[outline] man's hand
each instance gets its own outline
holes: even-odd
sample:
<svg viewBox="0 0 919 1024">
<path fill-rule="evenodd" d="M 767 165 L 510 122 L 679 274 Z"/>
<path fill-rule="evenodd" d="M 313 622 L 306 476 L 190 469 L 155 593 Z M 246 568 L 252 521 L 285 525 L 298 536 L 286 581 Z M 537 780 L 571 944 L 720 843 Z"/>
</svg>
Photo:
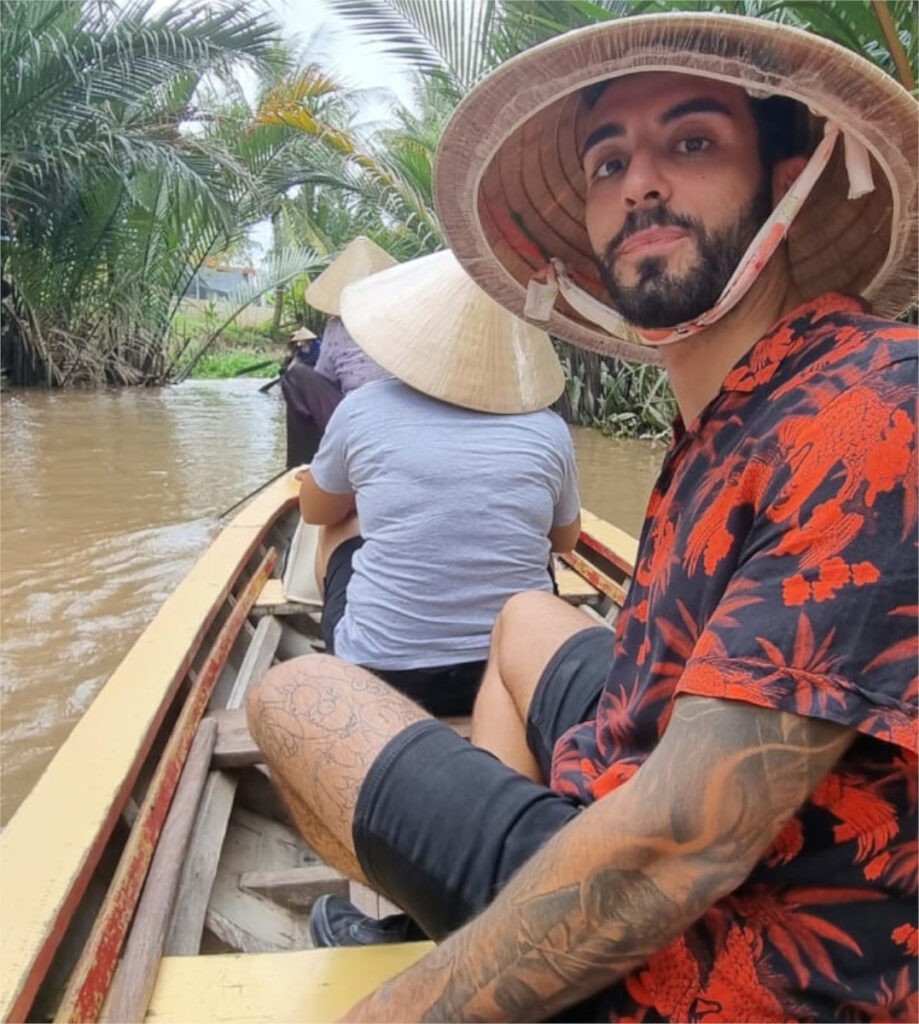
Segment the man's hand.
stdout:
<svg viewBox="0 0 919 1024">
<path fill-rule="evenodd" d="M 789 819 L 850 744 L 855 734 L 841 725 L 731 701 L 685 695 L 677 700 L 671 721 L 655 752 L 630 780 L 577 816 L 523 867 L 486 911 L 410 968 L 357 1004 L 345 1018 L 349 1021 L 485 1021 L 542 1020 L 616 982 L 685 931 L 705 910 L 741 884 Z"/>
</svg>

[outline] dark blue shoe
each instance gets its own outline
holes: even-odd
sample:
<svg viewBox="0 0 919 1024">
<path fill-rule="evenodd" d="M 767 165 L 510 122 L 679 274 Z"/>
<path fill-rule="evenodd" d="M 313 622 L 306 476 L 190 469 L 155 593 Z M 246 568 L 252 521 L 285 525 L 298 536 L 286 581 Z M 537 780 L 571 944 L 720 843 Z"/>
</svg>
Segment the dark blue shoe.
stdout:
<svg viewBox="0 0 919 1024">
<path fill-rule="evenodd" d="M 364 914 L 348 900 L 335 894 L 327 894 L 318 898 L 313 905 L 309 920 L 309 930 L 314 946 L 325 948 L 332 947 L 373 945 L 387 943 L 399 943 L 422 940 L 426 937 L 418 925 L 406 914 L 396 914 L 377 919 Z"/>
</svg>

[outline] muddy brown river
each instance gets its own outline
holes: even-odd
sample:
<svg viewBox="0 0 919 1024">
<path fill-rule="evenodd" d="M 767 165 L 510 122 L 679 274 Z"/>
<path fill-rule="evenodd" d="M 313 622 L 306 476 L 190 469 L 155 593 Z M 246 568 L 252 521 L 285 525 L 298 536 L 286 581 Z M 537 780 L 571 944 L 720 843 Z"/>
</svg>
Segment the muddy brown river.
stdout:
<svg viewBox="0 0 919 1024">
<path fill-rule="evenodd" d="M 7 821 L 123 655 L 220 528 L 220 513 L 284 467 L 284 407 L 276 388 L 267 396 L 257 392 L 262 380 L 227 381 L 193 381 L 172 388 L 74 392 L 6 391 L 0 394 L 0 686 L 0 824 Z M 645 442 L 611 440 L 590 429 L 573 429 L 584 506 L 635 534 L 664 449 Z"/>
</svg>

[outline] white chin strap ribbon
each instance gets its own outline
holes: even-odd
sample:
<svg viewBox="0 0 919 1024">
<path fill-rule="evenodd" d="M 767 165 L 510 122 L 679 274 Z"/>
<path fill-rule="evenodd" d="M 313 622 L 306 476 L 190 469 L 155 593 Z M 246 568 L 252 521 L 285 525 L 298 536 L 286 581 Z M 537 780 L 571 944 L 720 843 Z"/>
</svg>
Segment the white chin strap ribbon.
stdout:
<svg viewBox="0 0 919 1024">
<path fill-rule="evenodd" d="M 614 309 L 604 304 L 573 282 L 561 260 L 554 259 L 541 275 L 545 280 L 533 278 L 528 285 L 524 314 L 525 319 L 538 322 L 548 322 L 559 293 L 580 316 L 603 329 L 612 336 L 640 345 L 663 346 L 682 340 L 717 322 L 743 298 L 787 234 L 789 228 L 829 162 L 838 136 L 843 135 L 845 163 L 849 181 L 848 198 L 853 199 L 871 192 L 874 188 L 868 151 L 861 141 L 843 132 L 838 125 L 827 121 L 822 139 L 800 174 L 754 237 L 715 304 L 696 319 L 663 329 L 640 329 L 630 324 Z"/>
</svg>

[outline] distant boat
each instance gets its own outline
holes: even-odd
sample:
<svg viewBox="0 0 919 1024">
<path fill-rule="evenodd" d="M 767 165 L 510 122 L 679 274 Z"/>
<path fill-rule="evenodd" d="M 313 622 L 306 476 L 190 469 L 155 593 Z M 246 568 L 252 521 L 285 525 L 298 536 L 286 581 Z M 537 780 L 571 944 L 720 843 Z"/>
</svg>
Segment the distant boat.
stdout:
<svg viewBox="0 0 919 1024">
<path fill-rule="evenodd" d="M 320 603 L 311 590 L 313 528 L 298 527 L 297 486 L 292 470 L 263 490 L 221 532 L 124 658 L 0 836 L 0 907 L 2 911 L 0 1015 L 4 1021 L 152 1021 L 161 1022 L 334 1020 L 364 994 L 423 954 L 428 943 L 329 950 L 309 949 L 308 914 L 314 898 L 327 891 L 347 894 L 369 912 L 386 911 L 383 900 L 325 866 L 296 833 L 246 729 L 242 704 L 249 685 L 276 661 L 323 649 L 318 623 Z M 578 549 L 556 565 L 559 594 L 611 626 L 625 597 L 636 553 L 635 539 L 585 511 Z M 449 720 L 463 734 L 468 720 Z"/>
</svg>

